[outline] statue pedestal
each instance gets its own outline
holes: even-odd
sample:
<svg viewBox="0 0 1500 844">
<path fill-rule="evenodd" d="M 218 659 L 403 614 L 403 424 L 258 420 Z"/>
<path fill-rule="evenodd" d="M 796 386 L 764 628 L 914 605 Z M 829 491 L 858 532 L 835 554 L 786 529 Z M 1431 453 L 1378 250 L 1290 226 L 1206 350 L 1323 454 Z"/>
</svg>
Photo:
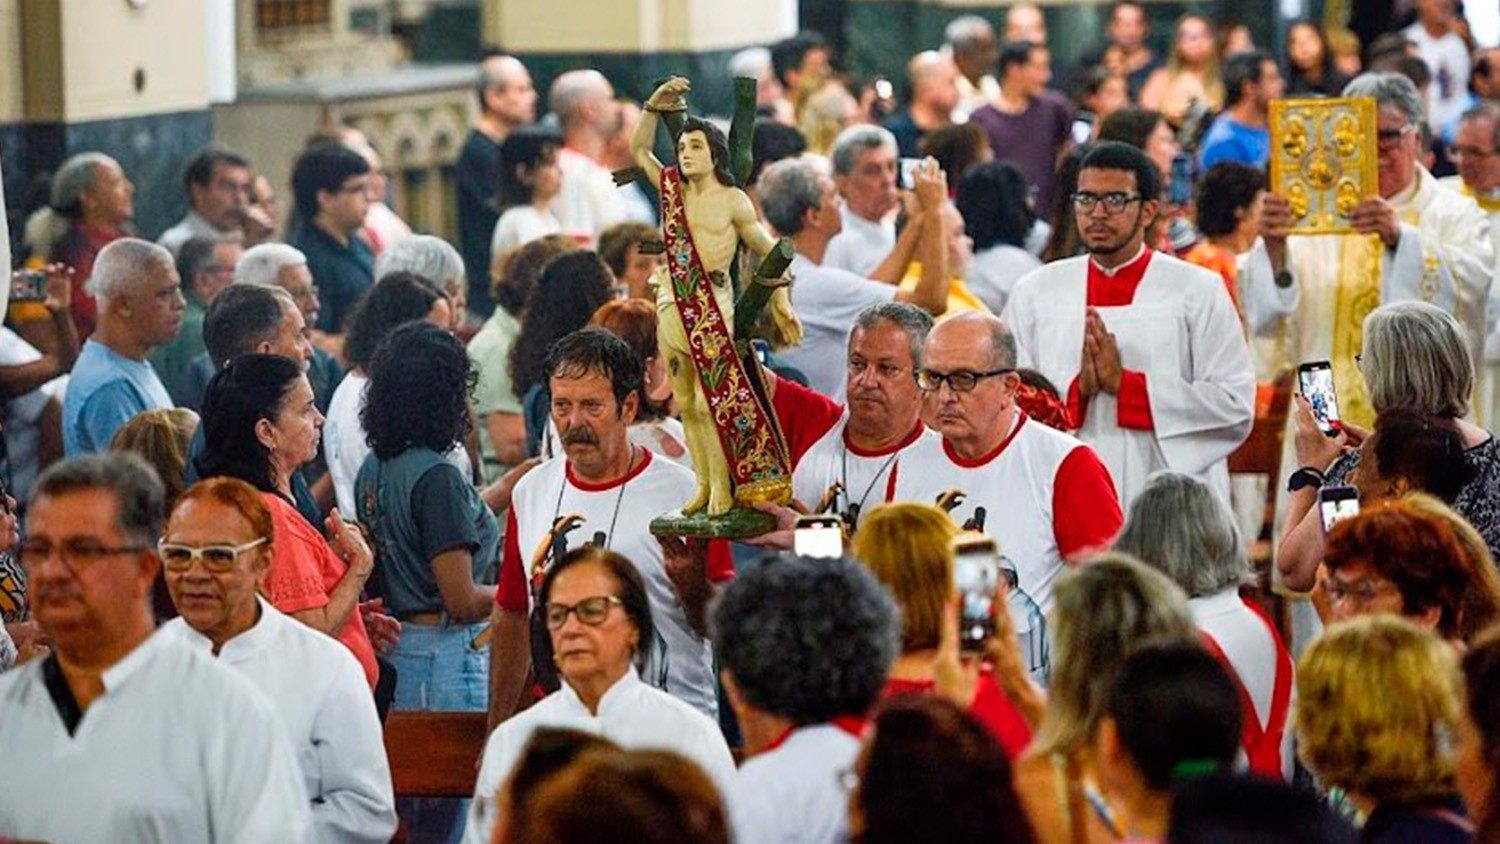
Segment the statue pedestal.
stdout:
<svg viewBox="0 0 1500 844">
<path fill-rule="evenodd" d="M 775 516 L 753 509 L 736 506 L 721 516 L 711 516 L 704 510 L 687 516 L 680 510 L 674 510 L 653 520 L 649 527 L 650 532 L 657 537 L 683 537 L 738 540 L 762 535 L 776 528 L 777 522 Z"/>
</svg>

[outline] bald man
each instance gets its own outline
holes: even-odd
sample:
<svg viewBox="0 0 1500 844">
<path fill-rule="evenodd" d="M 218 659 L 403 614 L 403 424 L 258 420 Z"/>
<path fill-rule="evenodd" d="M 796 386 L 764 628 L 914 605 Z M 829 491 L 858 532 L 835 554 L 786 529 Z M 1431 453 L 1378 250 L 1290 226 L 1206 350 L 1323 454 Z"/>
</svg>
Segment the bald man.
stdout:
<svg viewBox="0 0 1500 844">
<path fill-rule="evenodd" d="M 564 232 L 581 243 L 594 244 L 603 230 L 626 219 L 627 210 L 619 191 L 614 184 L 610 169 L 604 163 L 611 142 L 619 133 L 623 116 L 621 103 L 615 99 L 613 86 L 597 70 L 574 70 L 562 74 L 554 81 L 549 92 L 549 106 L 562 129 L 564 145 L 557 155 L 562 174 L 562 188 L 551 207 Z"/>
<path fill-rule="evenodd" d="M 888 120 L 884 125 L 896 138 L 900 157 L 919 158 L 920 141 L 929 133 L 952 124 L 952 114 L 959 104 L 958 69 L 951 56 L 934 50 L 928 50 L 917 54 L 909 61 L 907 69 L 910 92 L 910 101 L 907 106 Z"/>
<path fill-rule="evenodd" d="M 458 207 L 459 243 L 469 281 L 469 307 L 488 317 L 494 307 L 489 295 L 490 245 L 498 214 L 493 205 L 494 194 L 499 181 L 501 143 L 517 127 L 535 121 L 537 95 L 529 72 L 519 60 L 509 55 L 493 55 L 483 60 L 479 66 L 480 76 L 476 91 L 481 110 L 461 151 L 455 170 L 455 182 L 459 190 Z"/>
<path fill-rule="evenodd" d="M 1037 5 L 1030 3 L 1018 3 L 1010 8 L 1006 15 L 1005 24 L 1004 40 L 1008 42 L 1023 41 L 1044 45 L 1048 43 L 1045 19 L 1041 10 Z"/>
</svg>

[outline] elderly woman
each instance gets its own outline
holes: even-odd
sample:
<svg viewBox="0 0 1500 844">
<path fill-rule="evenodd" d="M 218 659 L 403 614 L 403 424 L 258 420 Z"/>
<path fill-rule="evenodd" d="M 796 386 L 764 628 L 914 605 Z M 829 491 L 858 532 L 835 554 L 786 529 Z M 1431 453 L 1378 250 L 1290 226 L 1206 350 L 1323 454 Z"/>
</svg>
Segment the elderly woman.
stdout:
<svg viewBox="0 0 1500 844">
<path fill-rule="evenodd" d="M 197 483 L 179 497 L 158 546 L 170 595 L 181 616 L 163 626 L 159 634 L 215 655 L 221 663 L 242 674 L 267 697 L 301 765 L 318 841 L 387 842 L 397 827 L 391 776 L 381 741 L 381 730 L 375 707 L 357 662 L 337 643 L 282 614 L 256 592 L 271 566 L 276 541 L 271 512 L 256 489 L 243 481 L 222 476 Z"/>
<path fill-rule="evenodd" d="M 885 686 L 884 696 L 931 693 L 936 689 L 944 636 L 957 640 L 957 623 L 947 608 L 958 600 L 954 582 L 954 555 L 952 541 L 957 531 L 948 514 L 930 504 L 895 503 L 878 506 L 865 517 L 854 537 L 851 550 L 893 594 L 902 612 L 902 652 L 892 667 Z M 1017 758 L 1031 740 L 1031 730 L 1023 715 L 1002 689 L 1030 683 L 1024 669 L 1017 663 L 1011 676 L 997 682 L 994 665 L 981 668 L 969 698 L 960 702 L 995 736 L 1009 759 Z M 1001 603 L 1005 621 L 1010 619 L 1009 610 Z"/>
<path fill-rule="evenodd" d="M 1325 785 L 1342 789 L 1366 818 L 1360 841 L 1387 844 L 1402 842 L 1469 842 L 1472 831 L 1455 788 L 1452 740 L 1460 726 L 1462 685 L 1452 647 L 1402 618 L 1379 616 L 1353 620 L 1333 627 L 1311 644 L 1298 662 L 1296 727 L 1301 758 Z"/>
<path fill-rule="evenodd" d="M 381 253 L 376 262 L 374 275 L 375 279 L 383 279 L 392 273 L 403 272 L 415 274 L 433 284 L 447 297 L 451 324 L 446 326 L 457 332 L 461 330 L 467 320 L 467 283 L 464 263 L 456 248 L 441 238 L 430 235 L 413 235 L 400 241 Z"/>
<path fill-rule="evenodd" d="M 1476 825 L 1475 840 L 1485 842 L 1500 840 L 1500 805 L 1496 801 L 1496 788 L 1500 781 L 1500 632 L 1492 632 L 1480 637 L 1463 657 L 1462 668 L 1465 684 L 1465 704 L 1457 735 L 1454 765 L 1458 789 Z"/>
<path fill-rule="evenodd" d="M 399 326 L 381 343 L 369 365 L 370 381 L 360 419 L 372 451 L 360 468 L 354 484 L 358 521 L 370 530 L 381 553 L 380 593 L 388 610 L 404 623 L 400 637 L 387 656 L 398 670 L 394 706 L 399 709 L 484 711 L 488 697 L 488 644 L 481 645 L 493 602 L 500 527 L 488 505 L 446 456 L 471 429 L 467 402 L 470 368 L 463 346 L 445 329 L 420 321 Z"/>
<path fill-rule="evenodd" d="M 1056 582 L 1051 624 L 1054 635 L 1053 664 L 1047 712 L 1028 754 L 1015 766 L 1015 787 L 1042 842 L 1106 842 L 1121 836 L 1117 813 L 1102 797 L 1094 754 L 1097 733 L 1120 668 L 1132 647 L 1148 639 L 1196 639 L 1198 635 L 1184 593 L 1164 575 L 1123 554 L 1111 553 L 1094 558 L 1089 564 L 1064 573 Z"/>
<path fill-rule="evenodd" d="M 1231 672 L 1240 694 L 1244 727 L 1242 739 L 1250 768 L 1256 773 L 1290 779 L 1293 769 L 1291 731 L 1286 729 L 1292 699 L 1293 665 L 1275 625 L 1260 607 L 1241 598 L 1238 587 L 1249 578 L 1250 570 L 1232 513 L 1207 485 L 1187 474 L 1163 472 L 1152 475 L 1134 502 L 1114 549 L 1130 554 L 1167 575 L 1188 595 L 1190 609 L 1204 641 Z"/>
<path fill-rule="evenodd" d="M 1472 474 L 1452 502 L 1454 508 L 1478 529 L 1493 553 L 1500 548 L 1500 446 L 1491 433 L 1467 421 L 1475 375 L 1465 330 L 1453 316 L 1430 304 L 1412 301 L 1388 304 L 1374 310 L 1364 321 L 1363 351 L 1358 365 L 1377 417 L 1393 409 L 1408 409 L 1449 420 L 1459 436 Z M 1361 463 L 1361 451 L 1352 450 L 1366 433 L 1346 424 L 1338 437 L 1326 438 L 1317 429 L 1306 401 L 1299 398 L 1296 410 L 1296 457 L 1300 470 L 1289 479 L 1294 486 L 1287 505 L 1287 523 L 1299 526 L 1285 535 L 1275 559 L 1287 586 L 1304 590 L 1312 587 L 1321 553 L 1321 531 L 1314 515 L 1318 487 L 1352 482 L 1351 472 Z"/>
<path fill-rule="evenodd" d="M 1335 525 L 1329 532 L 1325 552 L 1325 574 L 1321 585 L 1331 622 L 1371 614 L 1397 614 L 1449 641 L 1464 642 L 1500 619 L 1500 581 L 1492 566 L 1479 568 L 1449 521 L 1432 510 L 1438 504 L 1429 500 L 1424 510 L 1403 500 L 1383 502 Z"/>
<path fill-rule="evenodd" d="M 608 550 L 585 546 L 564 556 L 548 570 L 538 593 L 550 638 L 542 658 L 556 663 L 563 687 L 524 712 L 502 723 L 487 740 L 464 840 L 476 844 L 487 841 L 493 820 L 485 811 L 536 730 L 546 727 L 572 727 L 596 732 L 626 748 L 655 748 L 675 751 L 700 765 L 720 788 L 727 786 L 735 770 L 732 758 L 717 724 L 698 710 L 641 681 L 637 673 L 654 643 L 655 635 L 645 585 L 629 559 Z"/>
<path fill-rule="evenodd" d="M 206 390 L 201 423 L 206 446 L 196 460 L 200 478 L 226 476 L 242 480 L 259 490 L 270 513 L 275 532 L 271 561 L 261 588 L 273 607 L 344 643 L 357 657 L 372 688 L 379 676 L 374 652 L 362 615 L 357 609 L 361 591 L 373 570 L 373 555 L 358 529 L 333 509 L 323 524 L 331 542 L 297 511 L 291 487 L 292 473 L 315 456 L 323 418 L 316 408 L 308 379 L 296 362 L 278 355 L 250 354 L 233 359 L 211 379 Z"/>
</svg>

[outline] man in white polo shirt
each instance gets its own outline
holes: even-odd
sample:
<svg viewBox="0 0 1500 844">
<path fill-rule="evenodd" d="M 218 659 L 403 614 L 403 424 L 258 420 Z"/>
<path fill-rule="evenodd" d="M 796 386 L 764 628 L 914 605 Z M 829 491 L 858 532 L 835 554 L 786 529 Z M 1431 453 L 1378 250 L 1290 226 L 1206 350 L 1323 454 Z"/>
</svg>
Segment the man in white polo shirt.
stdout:
<svg viewBox="0 0 1500 844">
<path fill-rule="evenodd" d="M 42 474 L 29 514 L 21 558 L 28 573 L 34 616 L 54 647 L 52 655 L 0 677 L 0 743 L 6 763 L 0 766 L 0 834 L 18 839 L 61 842 L 89 841 L 299 842 L 310 830 L 308 802 L 286 739 L 263 696 L 251 684 L 206 654 L 154 633 L 149 592 L 161 565 L 152 546 L 162 523 L 164 491 L 153 470 L 130 455 L 92 455 L 63 461 Z"/>
<path fill-rule="evenodd" d="M 1091 447 L 1070 436 L 1029 419 L 1017 406 L 1016 343 L 1008 328 L 996 316 L 968 312 L 936 326 L 929 335 L 917 381 L 924 394 L 924 416 L 942 436 L 940 441 L 920 441 L 897 460 L 892 500 L 932 502 L 947 496 L 955 522 L 990 535 L 1016 567 L 1020 588 L 1046 612 L 1052 606 L 1052 584 L 1067 562 L 1083 552 L 1109 545 L 1124 519 L 1110 473 Z"/>
<path fill-rule="evenodd" d="M 901 453 L 920 440 L 939 437 L 920 420 L 921 398 L 915 375 L 921 364 L 923 346 L 933 318 L 917 307 L 897 301 L 869 306 L 856 317 L 849 339 L 846 384 L 847 408 L 841 406 L 824 396 L 786 379 L 774 379 L 773 403 L 785 434 L 794 465 L 793 484 L 795 499 L 812 508 L 827 498 L 833 511 L 853 527 L 861 515 L 886 500 L 892 468 Z"/>
<path fill-rule="evenodd" d="M 635 565 L 646 585 L 659 640 L 641 678 L 716 718 L 718 708 L 710 645 L 704 631 L 704 606 L 711 590 L 705 579 L 727 579 L 733 571 L 727 542 L 712 542 L 683 549 L 678 542 L 670 559 L 649 531 L 650 521 L 689 502 L 698 488 L 694 472 L 628 442 L 628 429 L 637 412 L 643 365 L 620 338 L 597 326 L 573 333 L 555 343 L 546 362 L 552 399 L 551 414 L 565 454 L 541 464 L 518 482 L 512 495 L 501 560 L 494 618 L 497 630 L 512 630 L 531 611 L 533 579 L 566 550 L 589 542 L 621 554 Z M 490 705 L 493 723 L 504 719 L 519 695 L 527 666 L 511 642 L 492 650 Z M 561 519 L 571 529 L 553 530 Z"/>
</svg>

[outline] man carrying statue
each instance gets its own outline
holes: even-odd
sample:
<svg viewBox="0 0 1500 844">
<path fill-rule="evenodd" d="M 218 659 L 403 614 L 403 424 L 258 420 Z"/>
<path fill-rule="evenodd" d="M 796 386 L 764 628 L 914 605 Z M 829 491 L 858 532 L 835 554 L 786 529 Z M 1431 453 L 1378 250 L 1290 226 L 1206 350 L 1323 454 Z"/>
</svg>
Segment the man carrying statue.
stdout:
<svg viewBox="0 0 1500 844">
<path fill-rule="evenodd" d="M 706 508 L 709 518 L 761 501 L 785 503 L 790 499 L 790 471 L 779 425 L 757 381 L 758 372 L 745 363 L 735 345 L 735 329 L 751 322 L 744 312 L 737 321 L 733 268 L 743 245 L 759 265 L 737 306 L 743 311 L 767 306 L 771 329 L 786 345 L 800 342 L 801 328 L 792 309 L 784 273 L 791 253 L 760 224 L 750 198 L 737 186 L 730 170 L 730 149 L 724 134 L 711 123 L 692 116 L 683 121 L 676 143 L 676 166 L 664 166 L 652 152 L 660 115 L 686 112 L 687 79 L 674 77 L 661 84 L 651 96 L 632 139 L 633 158 L 660 192 L 666 260 L 655 276 L 659 317 L 658 340 L 677 402 L 698 482 L 698 491 L 682 512 L 690 517 Z"/>
</svg>

